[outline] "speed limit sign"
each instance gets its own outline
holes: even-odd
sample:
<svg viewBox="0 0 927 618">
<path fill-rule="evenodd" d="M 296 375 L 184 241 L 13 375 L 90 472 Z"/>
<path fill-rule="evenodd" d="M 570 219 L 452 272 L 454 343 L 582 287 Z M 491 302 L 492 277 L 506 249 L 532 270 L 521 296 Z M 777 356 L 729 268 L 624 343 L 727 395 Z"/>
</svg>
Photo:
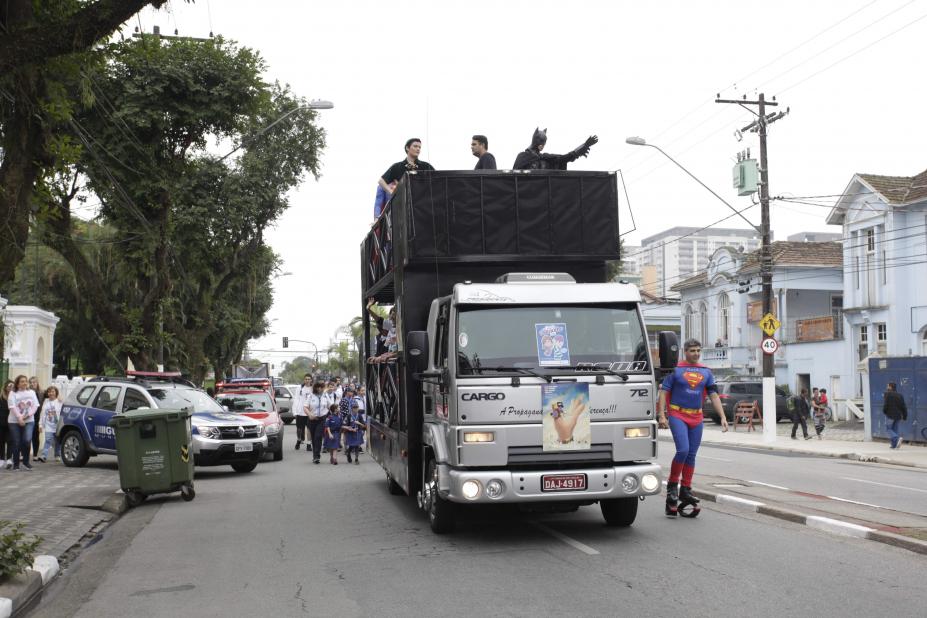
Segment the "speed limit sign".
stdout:
<svg viewBox="0 0 927 618">
<path fill-rule="evenodd" d="M 770 355 L 775 354 L 778 350 L 779 346 L 779 342 L 774 338 L 768 337 L 769 338 L 764 338 L 761 344 L 761 348 L 765 354 Z"/>
</svg>

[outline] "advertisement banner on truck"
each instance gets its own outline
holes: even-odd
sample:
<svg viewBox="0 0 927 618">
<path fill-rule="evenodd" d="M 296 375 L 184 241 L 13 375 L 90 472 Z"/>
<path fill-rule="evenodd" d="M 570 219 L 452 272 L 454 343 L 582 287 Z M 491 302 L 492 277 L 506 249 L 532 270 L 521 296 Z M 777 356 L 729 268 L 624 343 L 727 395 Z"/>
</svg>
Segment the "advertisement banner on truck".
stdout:
<svg viewBox="0 0 927 618">
<path fill-rule="evenodd" d="M 587 450 L 591 448 L 591 433 L 589 409 L 589 383 L 559 383 L 542 386 L 543 434 L 543 451 L 560 451 Z"/>
<path fill-rule="evenodd" d="M 570 366 L 570 354 L 566 323 L 543 323 L 535 325 L 535 330 L 539 366 Z"/>
</svg>

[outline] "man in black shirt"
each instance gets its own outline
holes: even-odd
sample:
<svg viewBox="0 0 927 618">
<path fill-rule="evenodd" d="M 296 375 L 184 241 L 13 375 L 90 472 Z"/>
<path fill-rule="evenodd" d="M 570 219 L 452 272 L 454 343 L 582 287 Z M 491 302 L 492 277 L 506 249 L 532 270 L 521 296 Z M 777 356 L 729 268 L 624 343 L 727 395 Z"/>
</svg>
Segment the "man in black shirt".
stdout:
<svg viewBox="0 0 927 618">
<path fill-rule="evenodd" d="M 405 145 L 406 158 L 390 166 L 378 181 L 379 186 L 385 191 L 391 195 L 394 187 L 389 186 L 394 182 L 398 182 L 406 171 L 434 171 L 434 167 L 428 163 L 419 159 L 421 148 L 421 140 L 418 138 L 410 138 Z"/>
<path fill-rule="evenodd" d="M 899 426 L 902 421 L 907 419 L 907 413 L 906 404 L 902 395 L 897 392 L 897 385 L 893 382 L 888 382 L 886 390 L 884 394 L 883 413 L 891 421 L 887 424 L 887 428 L 891 441 L 890 448 L 897 449 L 901 447 L 902 441 L 899 431 Z"/>
<path fill-rule="evenodd" d="M 473 135 L 471 143 L 471 151 L 473 155 L 479 159 L 474 169 L 477 170 L 496 170 L 497 168 L 494 156 L 488 152 L 488 140 L 486 136 L 482 135 Z"/>
</svg>

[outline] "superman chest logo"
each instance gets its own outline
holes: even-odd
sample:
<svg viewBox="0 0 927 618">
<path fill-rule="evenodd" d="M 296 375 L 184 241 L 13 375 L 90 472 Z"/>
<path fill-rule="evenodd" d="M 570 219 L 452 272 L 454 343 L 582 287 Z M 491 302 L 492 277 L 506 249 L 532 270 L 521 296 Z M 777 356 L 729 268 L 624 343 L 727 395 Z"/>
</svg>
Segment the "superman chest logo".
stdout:
<svg viewBox="0 0 927 618">
<path fill-rule="evenodd" d="M 698 372 L 690 371 L 685 371 L 682 375 L 683 378 L 687 383 L 693 389 L 700 385 L 704 380 L 704 375 Z"/>
</svg>

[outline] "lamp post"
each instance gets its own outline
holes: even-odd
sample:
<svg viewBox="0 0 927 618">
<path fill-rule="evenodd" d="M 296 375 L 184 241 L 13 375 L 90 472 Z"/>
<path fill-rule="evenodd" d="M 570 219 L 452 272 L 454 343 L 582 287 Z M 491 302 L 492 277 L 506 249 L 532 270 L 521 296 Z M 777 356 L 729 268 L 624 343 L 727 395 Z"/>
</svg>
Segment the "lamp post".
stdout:
<svg viewBox="0 0 927 618">
<path fill-rule="evenodd" d="M 239 150 L 248 143 L 252 142 L 288 117 L 298 111 L 306 109 L 322 110 L 323 109 L 332 109 L 334 106 L 331 101 L 323 100 L 314 100 L 304 105 L 299 105 L 288 111 L 253 135 L 242 140 L 241 143 L 229 152 L 222 156 L 219 161 L 223 161 Z"/>
<path fill-rule="evenodd" d="M 764 313 L 771 312 L 772 278 L 768 206 L 768 199 L 762 199 L 762 223 L 759 228 L 743 216 L 741 212 L 725 200 L 682 165 L 659 147 L 648 143 L 642 137 L 627 137 L 626 143 L 637 146 L 648 146 L 657 150 L 743 219 L 760 234 L 762 241 L 760 252 L 760 271 L 761 275 Z M 766 443 L 774 442 L 776 438 L 775 428 L 776 424 L 775 387 L 773 360 L 770 355 L 764 354 L 763 369 L 763 438 Z M 765 141 L 761 153 L 764 162 L 760 165 L 765 169 Z M 765 189 L 766 178 L 764 174 L 762 181 Z"/>
</svg>

